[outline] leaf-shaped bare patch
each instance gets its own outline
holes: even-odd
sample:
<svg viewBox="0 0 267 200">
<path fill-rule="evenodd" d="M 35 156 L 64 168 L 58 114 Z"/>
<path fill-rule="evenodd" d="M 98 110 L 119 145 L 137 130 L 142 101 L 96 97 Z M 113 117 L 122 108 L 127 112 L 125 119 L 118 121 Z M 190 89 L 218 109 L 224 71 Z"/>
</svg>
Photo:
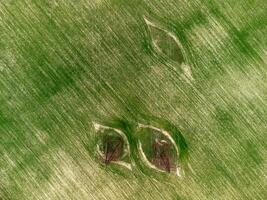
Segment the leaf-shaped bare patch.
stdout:
<svg viewBox="0 0 267 200">
<path fill-rule="evenodd" d="M 139 151 L 148 167 L 161 171 L 171 173 L 171 172 L 180 175 L 177 161 L 178 159 L 178 148 L 175 143 L 171 136 L 169 135 L 167 131 L 148 125 L 139 124 L 138 139 L 139 137 L 138 147 Z"/>
<path fill-rule="evenodd" d="M 180 64 L 185 62 L 185 59 L 182 47 L 177 37 L 172 33 L 158 26 L 145 18 L 145 21 L 149 29 L 152 45 L 155 51 L 166 56 L 168 58 Z"/>
<path fill-rule="evenodd" d="M 96 144 L 96 150 L 98 158 L 101 162 L 107 165 L 110 164 L 117 164 L 128 168 L 131 169 L 131 165 L 129 162 L 129 156 L 130 152 L 128 140 L 122 131 L 118 129 L 112 127 L 106 126 L 96 123 L 94 123 L 94 127 L 96 131 L 97 135 L 96 136 L 97 141 Z"/>
</svg>

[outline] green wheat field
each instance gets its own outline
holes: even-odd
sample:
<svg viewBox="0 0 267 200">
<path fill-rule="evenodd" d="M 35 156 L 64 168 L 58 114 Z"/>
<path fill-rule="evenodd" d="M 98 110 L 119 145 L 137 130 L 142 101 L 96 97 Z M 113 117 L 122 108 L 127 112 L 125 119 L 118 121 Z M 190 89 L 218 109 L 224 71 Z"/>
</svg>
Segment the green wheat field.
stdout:
<svg viewBox="0 0 267 200">
<path fill-rule="evenodd" d="M 66 200 L 70 199 L 85 200 L 234 200 L 267 200 L 267 0 L 261 0 L 52 0 L 0 0 L 0 200 Z M 156 137 L 169 142 L 172 164 L 161 163 L 153 157 L 156 148 L 163 148 L 161 143 L 153 144 Z M 118 142 L 122 144 L 109 159 L 99 156 L 108 149 L 102 143 L 106 131 L 115 135 L 111 141 L 106 135 L 106 142 Z"/>
</svg>

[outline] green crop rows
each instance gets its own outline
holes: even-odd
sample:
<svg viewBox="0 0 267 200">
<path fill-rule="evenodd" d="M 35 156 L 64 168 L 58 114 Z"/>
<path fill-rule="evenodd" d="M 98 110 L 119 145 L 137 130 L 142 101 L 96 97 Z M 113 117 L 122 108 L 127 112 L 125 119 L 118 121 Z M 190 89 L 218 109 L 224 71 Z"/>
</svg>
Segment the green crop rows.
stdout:
<svg viewBox="0 0 267 200">
<path fill-rule="evenodd" d="M 267 0 L 226 0 L 222 1 L 208 0 L 185 1 L 179 0 L 47 0 L 1 0 L 0 5 L 0 199 L 80 199 L 195 199 L 224 199 L 267 199 L 267 32 Z M 136 136 L 132 126 L 139 123 L 146 124 L 154 123 L 156 118 L 161 121 L 154 126 L 164 129 L 172 128 L 175 138 L 179 132 L 184 137 L 186 149 L 185 173 L 180 177 L 141 167 L 137 152 L 130 152 L 136 165 L 132 170 L 115 165 L 104 165 L 95 158 L 94 133 L 93 122 L 103 123 L 123 129 L 127 134 L 130 146 Z"/>
</svg>

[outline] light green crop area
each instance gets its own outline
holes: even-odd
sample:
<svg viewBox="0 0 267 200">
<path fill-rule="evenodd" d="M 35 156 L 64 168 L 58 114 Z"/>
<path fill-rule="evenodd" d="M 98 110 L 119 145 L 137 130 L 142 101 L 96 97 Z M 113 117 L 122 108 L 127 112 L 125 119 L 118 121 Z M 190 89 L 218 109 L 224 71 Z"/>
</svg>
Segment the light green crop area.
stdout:
<svg viewBox="0 0 267 200">
<path fill-rule="evenodd" d="M 261 0 L 76 0 L 0 0 L 0 199 L 8 200 L 41 199 L 75 199 L 140 200 L 144 199 L 219 200 L 267 199 L 267 11 L 267 0 Z M 179 150 L 178 160 L 182 171 L 181 176 L 160 172 L 146 165 L 141 158 L 137 147 L 138 139 L 136 128 L 139 124 L 151 124 L 156 127 L 170 132 Z M 131 165 L 131 170 L 123 165 L 114 164 L 104 165 L 96 154 L 94 122 L 120 130 L 126 135 L 129 146 L 125 160 Z M 151 144 L 144 136 L 142 144 Z"/>
</svg>

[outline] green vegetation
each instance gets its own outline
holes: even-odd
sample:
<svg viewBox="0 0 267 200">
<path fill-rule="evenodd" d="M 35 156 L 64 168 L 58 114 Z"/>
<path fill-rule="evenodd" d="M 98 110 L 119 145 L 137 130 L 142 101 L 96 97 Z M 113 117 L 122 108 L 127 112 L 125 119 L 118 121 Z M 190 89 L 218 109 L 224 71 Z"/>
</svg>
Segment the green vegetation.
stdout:
<svg viewBox="0 0 267 200">
<path fill-rule="evenodd" d="M 108 1 L 94 0 L 87 1 L 51 0 L 1 0 L 0 5 L 0 199 L 184 199 L 267 199 L 267 159 L 266 127 L 267 121 L 267 29 L 266 0 L 245 1 L 237 0 L 217 1 L 213 0 L 193 1 L 167 0 L 112 0 Z M 184 174 L 180 177 L 167 173 L 160 173 L 147 167 L 138 157 L 138 139 L 136 127 L 140 124 L 151 125 L 165 130 L 170 134 L 179 148 L 178 162 L 182 164 Z M 132 170 L 119 165 L 104 165 L 95 156 L 96 134 L 94 122 L 118 129 L 123 131 L 131 148 L 130 156 L 125 160 L 132 164 Z M 145 18 L 157 26 L 153 29 L 149 28 Z M 152 44 L 156 39 L 158 43 L 158 49 Z"/>
</svg>

